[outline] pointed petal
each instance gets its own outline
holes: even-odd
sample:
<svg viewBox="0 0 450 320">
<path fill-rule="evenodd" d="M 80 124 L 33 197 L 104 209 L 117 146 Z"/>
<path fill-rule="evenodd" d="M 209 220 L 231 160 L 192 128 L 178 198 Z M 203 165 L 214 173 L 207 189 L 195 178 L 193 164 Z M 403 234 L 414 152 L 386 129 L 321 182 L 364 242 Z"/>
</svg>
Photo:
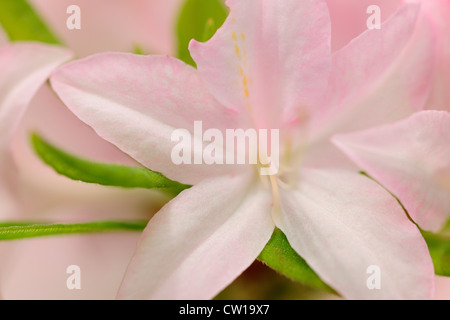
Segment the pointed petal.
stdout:
<svg viewBox="0 0 450 320">
<path fill-rule="evenodd" d="M 330 22 L 326 2 L 319 0 L 286 0 L 282 1 L 272 0 L 246 1 L 230 0 L 226 2 L 231 11 L 228 18 L 212 39 L 205 43 L 191 42 L 190 51 L 207 86 L 217 99 L 228 108 L 246 113 L 249 108 L 258 126 L 280 128 L 280 114 L 284 115 L 285 120 L 295 120 L 299 112 L 311 111 L 324 92 L 329 73 L 331 59 L 330 52 Z"/>
<path fill-rule="evenodd" d="M 131 263 L 119 294 L 120 299 L 208 299 L 212 298 L 228 285 L 255 260 L 270 238 L 274 228 L 270 213 L 272 199 L 269 191 L 253 184 L 247 176 L 210 178 L 183 192 L 154 216 L 144 232 L 134 258 Z"/>
<path fill-rule="evenodd" d="M 12 134 L 31 99 L 39 88 L 46 80 L 52 71 L 58 66 L 71 57 L 71 53 L 67 50 L 56 46 L 52 46 L 34 43 L 11 44 L 0 47 L 0 64 L 2 72 L 0 78 L 0 130 L 2 134 L 0 138 L 0 149 L 4 149 L 11 141 Z"/>
<path fill-rule="evenodd" d="M 423 229 L 436 231 L 441 228 L 450 215 L 450 113 L 443 111 L 424 111 L 415 114 L 407 119 L 393 124 L 378 127 L 361 132 L 334 136 L 332 141 L 365 171 L 398 197 L 414 221 Z"/>
<path fill-rule="evenodd" d="M 298 178 L 298 184 L 295 189 L 282 191 L 280 195 L 281 211 L 277 225 L 286 235 L 291 245 L 319 275 L 322 279 L 346 298 L 353 299 L 420 299 L 431 298 L 434 291 L 433 281 L 434 271 L 427 246 L 418 229 L 407 217 L 396 200 L 377 184 L 364 176 L 348 171 L 314 170 L 303 170 Z M 369 289 L 372 265 L 380 271 L 380 289 Z"/>
<path fill-rule="evenodd" d="M 172 149 L 179 143 L 171 140 L 172 134 L 176 129 L 185 129 L 190 131 L 192 141 L 194 121 L 203 121 L 203 131 L 212 128 L 223 129 L 228 128 L 232 129 L 236 126 L 233 115 L 218 103 L 206 90 L 195 69 L 174 58 L 163 56 L 143 56 L 121 53 L 106 53 L 89 57 L 60 68 L 51 78 L 52 86 L 63 101 L 80 119 L 95 129 L 100 136 L 115 145 L 141 163 L 151 169 L 162 173 L 174 180 L 193 185 L 206 177 L 236 170 L 236 166 L 191 165 L 187 164 L 175 165 L 171 158 Z"/>
<path fill-rule="evenodd" d="M 436 35 L 431 22 L 423 17 L 424 21 L 415 33 L 418 5 L 410 3 L 402 6 L 397 13 L 382 25 L 380 30 L 368 30 L 342 49 L 333 55 L 333 68 L 327 93 L 320 112 L 314 120 L 312 127 L 313 135 L 325 138 L 334 133 L 341 133 L 364 129 L 368 127 L 398 120 L 403 118 L 424 107 L 431 88 L 431 82 L 434 72 L 436 53 Z"/>
</svg>

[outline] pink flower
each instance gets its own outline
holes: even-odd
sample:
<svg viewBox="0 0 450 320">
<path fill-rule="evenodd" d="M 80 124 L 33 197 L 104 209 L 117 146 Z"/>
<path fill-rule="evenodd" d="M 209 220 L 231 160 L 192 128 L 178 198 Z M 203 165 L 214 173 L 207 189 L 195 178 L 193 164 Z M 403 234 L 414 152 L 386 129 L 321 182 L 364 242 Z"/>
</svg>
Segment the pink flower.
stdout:
<svg viewBox="0 0 450 320">
<path fill-rule="evenodd" d="M 12 198 L 13 186 L 17 178 L 13 160 L 11 156 L 10 148 L 13 136 L 21 118 L 25 111 L 31 99 L 53 70 L 62 63 L 70 58 L 71 54 L 65 49 L 55 46 L 51 46 L 34 43 L 22 43 L 18 44 L 7 44 L 0 46 L 0 63 L 2 70 L 0 81 L 0 123 L 1 127 L 0 150 L 0 172 L 2 177 L 1 182 L 0 202 L 2 218 L 10 217 L 15 211 Z"/>
<path fill-rule="evenodd" d="M 10 149 L 13 136 L 21 118 L 25 111 L 30 101 L 40 86 L 45 82 L 52 71 L 58 66 L 71 57 L 71 53 L 67 50 L 59 47 L 33 43 L 7 44 L 6 37 L 2 35 L 0 47 L 0 65 L 2 71 L 0 77 L 0 128 L 1 132 L 0 145 L 0 219 L 10 219 L 16 215 L 21 208 L 16 197 L 17 190 L 18 176 Z"/>
<path fill-rule="evenodd" d="M 423 107 L 430 89 L 429 84 L 434 59 L 435 37 L 430 25 L 419 31 L 430 37 L 413 37 L 418 9 L 417 5 L 405 5 L 378 30 L 367 31 L 332 56 L 330 52 L 330 23 L 326 2 L 319 0 L 251 1 L 231 0 L 227 2 L 231 10 L 229 17 L 213 38 L 204 44 L 193 41 L 189 48 L 198 67 L 198 71 L 171 57 L 109 53 L 92 56 L 60 68 L 51 78 L 52 85 L 65 104 L 83 121 L 94 128 L 100 136 L 116 145 L 145 166 L 183 183 L 195 185 L 164 206 L 152 219 L 143 234 L 120 291 L 120 298 L 175 298 L 202 299 L 214 297 L 254 261 L 266 244 L 276 226 L 286 234 L 292 246 L 324 280 L 346 298 L 430 298 L 433 293 L 433 268 L 426 244 L 415 225 L 410 222 L 396 200 L 374 182 L 347 167 L 353 167 L 328 140 L 330 135 L 399 119 Z M 177 127 L 192 130 L 194 121 L 202 121 L 204 129 L 215 128 L 222 132 L 232 128 L 281 129 L 281 166 L 278 174 L 261 178 L 251 165 L 175 165 L 170 158 L 174 144 L 170 136 Z M 381 290 L 369 290 L 367 286 L 367 269 L 374 265 L 381 268 L 384 280 Z M 413 54 L 405 55 L 412 48 L 416 49 Z"/>
</svg>

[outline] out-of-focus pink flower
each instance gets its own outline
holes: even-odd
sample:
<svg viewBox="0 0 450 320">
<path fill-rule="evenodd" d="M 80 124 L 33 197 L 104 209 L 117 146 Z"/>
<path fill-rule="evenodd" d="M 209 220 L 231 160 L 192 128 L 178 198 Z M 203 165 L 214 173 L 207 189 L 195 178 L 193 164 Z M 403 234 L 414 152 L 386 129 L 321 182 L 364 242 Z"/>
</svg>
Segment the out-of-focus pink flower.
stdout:
<svg viewBox="0 0 450 320">
<path fill-rule="evenodd" d="M 0 210 L 2 218 L 10 217 L 16 213 L 13 209 L 4 206 L 11 202 L 3 198 L 11 195 L 13 186 L 16 182 L 16 172 L 12 158 L 10 149 L 14 133 L 31 99 L 38 89 L 46 80 L 52 71 L 58 66 L 71 57 L 71 53 L 67 50 L 56 46 L 51 46 L 34 43 L 23 43 L 21 44 L 8 44 L 0 46 L 0 64 L 2 71 L 0 78 L 0 128 L 1 132 L 0 143 L 0 160 L 1 186 L 2 192 L 0 193 L 1 201 L 1 206 Z"/>
<path fill-rule="evenodd" d="M 38 89 L 47 79 L 50 73 L 58 66 L 69 59 L 72 53 L 65 49 L 57 46 L 52 46 L 35 43 L 5 44 L 7 40 L 3 37 L 4 44 L 0 46 L 0 65 L 2 71 L 0 77 L 0 129 L 1 133 L 0 142 L 0 219 L 10 219 L 16 216 L 21 209 L 17 197 L 17 173 L 10 149 L 14 133 L 31 99 Z"/>
<path fill-rule="evenodd" d="M 176 19 L 182 0 L 84 0 L 32 0 L 31 2 L 43 16 L 52 28 L 68 47 L 72 48 L 79 57 L 106 51 L 117 51 L 132 52 L 137 45 L 141 47 L 144 52 L 163 54 L 174 54 L 174 40 Z M 66 22 L 70 14 L 66 13 L 67 8 L 72 5 L 78 5 L 81 10 L 81 30 L 69 30 L 66 26 Z"/>
<path fill-rule="evenodd" d="M 100 54 L 62 67 L 52 77 L 51 82 L 58 95 L 79 118 L 96 129 L 97 133 L 146 166 L 193 187 L 183 192 L 156 214 L 145 230 L 122 287 L 120 298 L 211 298 L 232 281 L 254 261 L 269 239 L 275 226 L 283 230 L 293 247 L 326 282 L 347 298 L 430 298 L 433 294 L 433 268 L 427 247 L 417 228 L 410 222 L 394 198 L 372 181 L 352 171 L 342 169 L 340 158 L 323 159 L 334 148 L 328 139 L 331 134 L 395 120 L 422 107 L 429 92 L 429 80 L 434 59 L 434 36 L 430 26 L 421 31 L 430 37 L 413 37 L 418 9 L 417 5 L 405 5 L 379 30 L 367 31 L 331 57 L 330 50 L 330 22 L 325 2 L 320 0 L 290 1 L 261 0 L 257 2 L 233 0 L 228 2 L 231 12 L 225 23 L 211 40 L 204 44 L 193 41 L 189 48 L 199 70 L 170 57 L 123 54 Z M 204 129 L 213 128 L 223 131 L 229 128 L 281 129 L 283 159 L 279 174 L 269 176 L 263 184 L 250 166 L 210 165 L 175 165 L 170 158 L 175 143 L 170 139 L 174 128 L 186 128 L 193 136 L 192 127 L 195 120 L 202 120 Z M 372 265 L 380 266 L 386 279 L 381 290 L 369 290 L 366 285 L 367 268 Z M 418 50 L 415 54 L 405 55 L 412 46 Z"/>
<path fill-rule="evenodd" d="M 439 231 L 450 215 L 450 113 L 443 111 L 424 111 L 415 114 L 407 119 L 396 123 L 374 128 L 361 132 L 335 136 L 333 140 L 339 147 L 367 173 L 380 182 L 398 198 L 404 206 L 413 220 L 422 228 L 426 230 Z"/>
</svg>

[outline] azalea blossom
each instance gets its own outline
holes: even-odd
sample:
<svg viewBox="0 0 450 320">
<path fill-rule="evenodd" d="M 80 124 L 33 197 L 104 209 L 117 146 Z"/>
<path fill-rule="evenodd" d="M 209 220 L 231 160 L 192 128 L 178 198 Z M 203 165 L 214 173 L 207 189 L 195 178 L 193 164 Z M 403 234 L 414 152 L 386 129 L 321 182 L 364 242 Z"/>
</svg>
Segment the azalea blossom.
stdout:
<svg viewBox="0 0 450 320">
<path fill-rule="evenodd" d="M 397 197 L 405 207 L 412 219 L 422 228 L 427 230 L 438 231 L 448 219 L 450 214 L 450 113 L 443 111 L 424 111 L 415 114 L 408 118 L 396 123 L 369 129 L 361 132 L 334 136 L 333 141 L 368 174 L 380 182 Z"/>
<path fill-rule="evenodd" d="M 277 227 L 285 233 L 291 245 L 326 282 L 346 298 L 356 299 L 367 298 L 431 298 L 433 294 L 433 267 L 426 244 L 416 226 L 411 223 L 395 199 L 375 182 L 358 173 L 353 165 L 327 140 L 332 135 L 399 119 L 423 107 L 429 92 L 435 53 L 435 38 L 431 24 L 418 32 L 429 37 L 414 36 L 418 5 L 406 4 L 378 30 L 367 31 L 332 56 L 330 52 L 330 21 L 326 3 L 320 0 L 286 1 L 265 0 L 256 2 L 236 0 L 226 2 L 231 11 L 225 23 L 207 43 L 191 42 L 190 52 L 198 66 L 197 70 L 169 56 L 142 56 L 120 53 L 99 54 L 69 64 L 59 69 L 51 78 L 52 86 L 63 101 L 81 120 L 93 127 L 100 136 L 114 144 L 145 166 L 183 183 L 193 185 L 163 207 L 151 220 L 142 235 L 138 249 L 130 264 L 119 294 L 119 298 L 184 299 L 204 299 L 213 297 L 229 284 L 255 260 Z M 176 143 L 170 139 L 173 131 L 181 127 L 192 132 L 195 121 L 202 121 L 204 129 L 226 130 L 235 128 L 280 129 L 281 166 L 278 174 L 265 177 L 258 174 L 261 165 L 174 165 L 170 155 Z M 369 266 L 377 266 L 382 270 L 383 284 L 380 290 L 369 290 L 366 283 Z"/>
</svg>

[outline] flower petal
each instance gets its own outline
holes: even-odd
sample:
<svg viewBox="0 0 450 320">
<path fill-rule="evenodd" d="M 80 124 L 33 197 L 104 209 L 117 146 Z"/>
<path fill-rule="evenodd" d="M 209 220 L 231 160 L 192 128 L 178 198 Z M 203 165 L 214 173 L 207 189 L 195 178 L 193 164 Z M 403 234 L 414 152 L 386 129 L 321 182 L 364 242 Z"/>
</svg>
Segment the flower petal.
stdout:
<svg viewBox="0 0 450 320">
<path fill-rule="evenodd" d="M 286 235 L 292 247 L 299 253 L 324 281 L 348 299 L 418 299 L 431 298 L 434 291 L 434 270 L 427 246 L 418 229 L 407 217 L 396 200 L 378 185 L 364 176 L 348 171 L 316 170 L 304 170 L 299 174 L 297 187 L 292 190 L 284 190 L 280 192 L 281 212 L 276 224 Z M 369 289 L 372 267 L 380 272 L 380 289 Z"/>
<path fill-rule="evenodd" d="M 407 119 L 393 124 L 378 127 L 360 132 L 334 136 L 332 141 L 339 147 L 366 172 L 377 180 L 398 197 L 414 221 L 423 229 L 437 231 L 450 216 L 450 113 L 443 111 L 424 111 L 415 114 Z"/>
<path fill-rule="evenodd" d="M 333 55 L 333 68 L 330 79 L 329 87 L 323 104 L 312 125 L 313 135 L 318 139 L 323 138 L 327 139 L 330 134 L 348 132 L 402 119 L 416 111 L 424 108 L 431 86 L 436 57 L 436 35 L 430 21 L 422 17 L 421 28 L 415 33 L 418 5 L 411 3 L 402 6 L 394 16 L 381 25 L 381 30 L 368 30 L 342 49 Z"/>
<path fill-rule="evenodd" d="M 100 136 L 115 145 L 141 163 L 151 169 L 162 173 L 174 180 L 193 185 L 206 177 L 214 176 L 236 170 L 236 166 L 223 165 L 217 166 L 196 164 L 192 165 L 187 164 L 175 165 L 171 158 L 172 149 L 179 143 L 171 140 L 172 134 L 176 129 L 186 129 L 193 135 L 194 121 L 203 121 L 203 131 L 212 127 L 220 130 L 236 128 L 235 119 L 231 112 L 220 105 L 206 90 L 195 69 L 174 58 L 163 56 L 144 56 L 122 53 L 106 53 L 89 57 L 60 68 L 51 78 L 52 86 L 63 101 L 80 119 L 95 129 Z"/>
<path fill-rule="evenodd" d="M 153 217 L 143 234 L 136 254 L 131 263 L 119 294 L 119 298 L 132 299 L 211 299 L 228 285 L 256 259 L 272 235 L 274 228 L 270 213 L 272 199 L 269 191 L 251 181 L 246 175 L 232 177 L 217 177 L 206 180 L 183 192 L 168 204 Z"/>
<path fill-rule="evenodd" d="M 425 15 L 430 14 L 437 27 L 441 43 L 440 44 L 439 58 L 438 62 L 437 73 L 430 99 L 427 105 L 430 109 L 446 110 L 450 111 L 450 43 L 448 35 L 450 34 L 450 22 L 448 17 L 450 16 L 450 1 L 446 0 L 426 0 L 422 2 Z M 423 26 L 419 26 L 420 29 Z"/>
<path fill-rule="evenodd" d="M 0 194 L 1 202 L 0 207 L 1 217 L 5 218 L 15 213 L 17 209 L 14 203 L 16 171 L 10 150 L 12 139 L 19 122 L 32 98 L 39 88 L 46 80 L 52 71 L 59 65 L 71 57 L 71 53 L 67 50 L 60 47 L 46 45 L 35 43 L 22 43 L 18 44 L 11 44 L 0 46 L 0 65 L 1 69 L 0 82 L 0 133 L 1 131 L 0 140 Z"/>
<path fill-rule="evenodd" d="M 207 43 L 192 41 L 190 45 L 190 51 L 206 84 L 215 97 L 228 108 L 242 112 L 249 110 L 258 127 L 280 128 L 280 120 L 295 120 L 303 108 L 303 113 L 311 111 L 325 90 L 331 62 L 330 49 L 330 21 L 326 2 L 319 0 L 286 0 L 282 1 L 272 0 L 246 1 L 228 0 L 227 4 L 232 11 L 224 24 Z"/>
<path fill-rule="evenodd" d="M 367 30 L 367 22 L 369 17 L 373 15 L 372 11 L 367 12 L 369 7 L 375 5 L 380 8 L 381 18 L 381 22 L 383 22 L 388 18 L 399 8 L 403 1 L 404 0 L 360 0 L 356 1 L 352 0 L 326 0 L 329 7 L 332 27 L 332 50 L 333 52 L 340 49 L 350 42 L 354 38 L 363 32 Z"/>
<path fill-rule="evenodd" d="M 22 44 L 11 44 L 0 47 L 0 65 L 2 69 L 0 80 L 0 130 L 2 134 L 0 137 L 0 150 L 4 150 L 10 143 L 15 129 L 28 104 L 36 92 L 56 67 L 71 57 L 71 53 L 67 50 L 59 47 L 33 43 Z"/>
</svg>

